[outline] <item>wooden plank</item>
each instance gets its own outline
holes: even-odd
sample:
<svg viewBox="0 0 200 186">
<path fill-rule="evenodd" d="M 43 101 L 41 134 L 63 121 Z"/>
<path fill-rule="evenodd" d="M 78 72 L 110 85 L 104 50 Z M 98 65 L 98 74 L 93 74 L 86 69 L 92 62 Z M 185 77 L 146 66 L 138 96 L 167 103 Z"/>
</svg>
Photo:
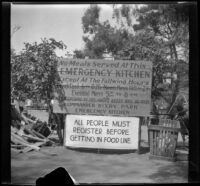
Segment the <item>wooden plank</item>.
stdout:
<svg viewBox="0 0 200 186">
<path fill-rule="evenodd" d="M 26 127 L 25 126 L 24 131 L 30 134 L 34 137 L 37 137 L 31 130 Z"/>
<path fill-rule="evenodd" d="M 159 125 L 161 126 L 173 128 L 180 128 L 180 126 L 179 121 L 175 120 L 167 119 L 162 119 L 164 118 L 160 119 L 159 120 Z"/>
<path fill-rule="evenodd" d="M 147 127 L 150 129 L 157 130 L 158 131 L 164 129 L 170 131 L 175 131 L 179 132 L 181 130 L 177 128 L 166 127 L 157 125 L 151 125 Z"/>
<path fill-rule="evenodd" d="M 159 151 L 158 146 L 158 141 L 159 143 L 158 138 L 158 131 L 155 131 L 155 136 L 156 134 L 155 141 L 155 153 L 153 154 L 158 155 L 158 149 Z"/>
<path fill-rule="evenodd" d="M 174 137 L 174 131 L 172 131 L 171 134 L 171 145 L 170 152 L 170 156 L 173 157 L 174 153 L 174 142 L 175 144 Z"/>
<path fill-rule="evenodd" d="M 171 131 L 167 130 L 168 142 L 166 148 L 166 152 L 165 156 L 169 156 L 169 152 L 170 138 L 170 132 Z"/>
<path fill-rule="evenodd" d="M 36 150 L 39 150 L 40 148 L 31 144 L 30 144 L 27 142 L 22 138 L 13 133 L 11 133 L 12 137 L 14 138 L 16 142 L 22 145 L 26 146 L 31 147 Z"/>
<path fill-rule="evenodd" d="M 11 147 L 15 148 L 22 147 L 26 147 L 24 145 L 16 144 L 18 145 L 14 144 L 11 144 Z"/>
<path fill-rule="evenodd" d="M 157 131 L 153 130 L 153 154 L 156 154 L 156 132 Z"/>
<path fill-rule="evenodd" d="M 19 131 L 18 129 L 12 126 L 11 127 L 11 131 L 15 133 Z"/>
<path fill-rule="evenodd" d="M 170 140 L 170 132 L 168 130 L 168 142 L 166 148 L 166 152 L 165 156 L 169 156 L 169 152 Z"/>
<path fill-rule="evenodd" d="M 18 142 L 29 143 L 27 142 L 20 136 L 12 132 L 11 133 L 11 137 Z M 23 145 L 23 144 L 22 143 L 22 145 Z"/>
<path fill-rule="evenodd" d="M 11 151 L 18 153 L 20 153 L 20 150 L 18 150 L 14 148 L 11 147 Z"/>
<path fill-rule="evenodd" d="M 156 135 L 156 144 L 155 148 L 156 152 L 156 156 L 159 152 L 159 136 L 160 130 L 156 130 L 158 131 L 155 131 Z"/>
<path fill-rule="evenodd" d="M 152 154 L 154 154 L 155 150 L 155 132 L 156 131 L 152 130 Z"/>
<path fill-rule="evenodd" d="M 11 134 L 11 142 L 17 145 L 19 145 L 19 143 Z"/>
<path fill-rule="evenodd" d="M 166 147 L 167 139 L 166 130 L 164 130 L 164 139 L 163 150 L 162 155 L 165 156 L 166 151 Z"/>
<path fill-rule="evenodd" d="M 153 130 L 149 130 L 148 128 L 149 134 L 149 138 L 150 150 L 150 154 L 153 154 Z"/>
<path fill-rule="evenodd" d="M 156 133 L 156 155 L 160 154 L 159 153 L 159 138 L 160 130 L 155 131 Z"/>
<path fill-rule="evenodd" d="M 31 129 L 32 133 L 36 135 L 38 137 L 44 139 L 46 139 L 46 137 L 42 135 L 42 134 L 38 132 L 33 129 Z"/>
<path fill-rule="evenodd" d="M 55 142 L 51 140 L 48 138 L 47 138 L 38 132 L 33 129 L 32 128 L 32 132 L 37 136 L 40 138 L 44 139 L 52 143 L 53 144 L 55 144 Z"/>
<path fill-rule="evenodd" d="M 153 147 L 153 153 L 155 156 L 156 152 L 156 130 L 154 130 L 153 133 L 153 142 L 154 140 Z"/>
<path fill-rule="evenodd" d="M 160 142 L 161 140 L 160 151 L 160 155 L 162 155 L 163 150 L 164 136 L 164 130 L 159 131 L 161 132 L 161 137 Z"/>
<path fill-rule="evenodd" d="M 174 144 L 175 142 L 174 147 L 173 152 L 174 150 L 173 156 L 175 156 L 176 149 L 178 137 L 178 132 L 174 131 L 174 138 L 175 140 Z"/>
<path fill-rule="evenodd" d="M 174 147 L 174 134 L 173 136 L 174 132 L 175 131 L 171 131 L 171 144 L 169 149 L 170 155 L 172 158 L 173 156 L 173 155 L 174 151 L 173 153 Z"/>
<path fill-rule="evenodd" d="M 163 133 L 164 130 L 160 130 L 160 144 L 159 151 L 159 155 L 162 155 L 163 143 L 163 136 L 164 138 Z"/>
<path fill-rule="evenodd" d="M 30 123 L 29 122 L 34 124 L 38 121 L 35 121 L 27 117 L 23 114 L 21 114 L 23 118 L 26 122 L 26 123 Z"/>
<path fill-rule="evenodd" d="M 47 140 L 42 139 L 28 135 L 22 134 L 22 136 L 27 137 L 29 139 L 31 139 L 37 141 L 43 142 L 47 142 Z"/>
<path fill-rule="evenodd" d="M 25 153 L 30 151 L 35 149 L 31 147 L 26 147 L 26 148 L 21 151 L 21 152 Z M 38 147 L 43 145 L 45 143 L 43 142 L 37 142 L 39 143 L 34 143 L 34 146 L 38 146 Z"/>
<path fill-rule="evenodd" d="M 32 150 L 35 150 L 31 147 L 25 147 L 24 149 L 19 152 L 25 153 L 28 152 Z"/>
</svg>

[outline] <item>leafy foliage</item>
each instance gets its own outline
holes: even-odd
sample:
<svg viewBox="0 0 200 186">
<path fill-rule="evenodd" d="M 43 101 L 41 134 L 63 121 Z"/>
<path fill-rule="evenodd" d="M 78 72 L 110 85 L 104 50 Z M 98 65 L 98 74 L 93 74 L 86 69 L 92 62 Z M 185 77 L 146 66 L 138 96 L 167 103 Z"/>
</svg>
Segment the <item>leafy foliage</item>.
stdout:
<svg viewBox="0 0 200 186">
<path fill-rule="evenodd" d="M 130 35 L 125 29 L 117 29 L 111 26 L 109 22 L 109 21 L 100 22 L 99 19 L 100 8 L 96 5 L 87 9 L 82 19 L 83 30 L 85 34 L 86 35 L 82 37 L 85 43 L 85 47 L 84 51 L 85 55 L 90 57 L 91 58 L 102 58 L 102 54 L 106 51 L 110 52 L 114 55 L 120 50 L 121 50 L 123 46 L 127 41 L 129 39 Z"/>
<path fill-rule="evenodd" d="M 85 55 L 83 51 L 79 50 L 75 50 L 73 51 L 74 53 L 75 58 L 82 59 L 86 58 L 85 57 Z"/>
<path fill-rule="evenodd" d="M 62 49 L 66 48 L 65 44 L 61 41 L 57 42 L 54 38 L 47 39 L 45 38 L 41 40 L 41 44 L 36 42 L 32 44 L 28 43 L 25 43 L 25 47 L 20 55 L 16 55 L 13 50 L 11 57 L 11 78 L 12 96 L 15 97 L 17 96 L 23 99 L 31 98 L 39 101 L 44 99 L 48 104 L 52 96 L 53 86 L 60 80 L 57 78 L 56 71 L 57 63 L 55 49 Z"/>
<path fill-rule="evenodd" d="M 150 5 L 139 10 L 137 10 L 139 24 L 133 25 L 136 30 L 149 30 L 153 32 L 155 36 L 155 39 L 159 38 L 159 39 L 163 44 L 162 48 L 169 52 L 162 56 L 162 58 L 166 59 L 170 65 L 167 71 L 173 73 L 177 73 L 177 79 L 172 81 L 171 91 L 172 90 L 170 95 L 167 96 L 171 99 L 166 100 L 169 104 L 169 110 L 176 98 L 179 92 L 181 77 L 180 71 L 177 69 L 182 65 L 179 65 L 183 58 L 188 63 L 189 47 L 188 48 L 189 40 L 189 33 L 188 29 L 189 25 L 188 24 L 189 18 L 188 11 L 188 7 L 183 5 L 159 5 L 153 4 L 155 5 Z M 166 99 L 166 91 L 163 97 Z M 165 67 L 163 73 L 166 72 Z M 180 52 L 181 48 L 181 54 Z M 178 51 L 179 48 L 179 52 Z"/>
<path fill-rule="evenodd" d="M 118 27 L 114 27 L 107 21 L 100 23 L 99 18 L 100 9 L 91 7 L 86 11 L 82 20 L 83 28 L 86 35 L 83 39 L 85 42 L 85 49 L 83 52 L 91 58 L 101 58 L 104 51 L 106 50 L 112 53 L 115 59 L 138 60 L 148 60 L 153 62 L 152 100 L 160 99 L 160 97 L 164 98 L 170 108 L 179 92 L 179 87 L 181 80 L 180 67 L 187 66 L 189 59 L 189 15 L 189 9 L 187 5 L 181 4 L 151 4 L 143 6 L 139 8 L 124 3 L 121 7 L 113 5 L 113 17 L 118 25 Z M 172 79 L 172 83 L 170 86 L 163 83 L 163 80 L 167 72 L 172 74 L 177 73 L 177 79 Z M 93 20 L 91 12 L 95 15 Z M 181 64 L 181 60 L 186 62 Z"/>
<path fill-rule="evenodd" d="M 91 5 L 89 9 L 87 9 L 82 18 L 83 29 L 84 33 L 88 33 L 91 34 L 95 33 L 97 28 L 98 28 L 99 22 L 99 17 L 100 7 L 99 9 L 98 5 Z"/>
</svg>

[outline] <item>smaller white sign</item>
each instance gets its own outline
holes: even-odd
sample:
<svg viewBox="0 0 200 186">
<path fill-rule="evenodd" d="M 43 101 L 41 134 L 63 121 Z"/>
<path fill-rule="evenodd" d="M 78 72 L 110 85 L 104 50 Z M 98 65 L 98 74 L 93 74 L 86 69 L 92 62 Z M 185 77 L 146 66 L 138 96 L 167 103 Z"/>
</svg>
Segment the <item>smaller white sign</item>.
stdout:
<svg viewBox="0 0 200 186">
<path fill-rule="evenodd" d="M 65 134 L 64 145 L 70 147 L 96 148 L 103 149 L 138 149 L 138 140 L 139 122 L 139 118 L 133 117 L 122 117 L 100 116 L 76 115 L 67 115 L 66 119 L 65 128 Z"/>
</svg>

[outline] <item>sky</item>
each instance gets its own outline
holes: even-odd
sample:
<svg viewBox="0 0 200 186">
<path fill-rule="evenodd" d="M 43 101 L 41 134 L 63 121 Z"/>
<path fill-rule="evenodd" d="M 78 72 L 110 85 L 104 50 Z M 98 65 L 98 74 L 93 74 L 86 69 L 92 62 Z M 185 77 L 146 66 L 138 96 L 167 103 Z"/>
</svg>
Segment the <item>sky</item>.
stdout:
<svg viewBox="0 0 200 186">
<path fill-rule="evenodd" d="M 31 43 L 36 42 L 40 42 L 42 38 L 46 37 L 47 38 L 53 38 L 59 41 L 63 41 L 67 46 L 67 51 L 62 51 L 57 51 L 57 56 L 63 56 L 67 52 L 73 53 L 74 49 L 80 49 L 84 47 L 84 43 L 82 39 L 83 33 L 81 19 L 85 11 L 89 6 L 89 4 L 59 5 L 23 5 L 11 4 L 11 32 L 14 25 L 18 25 L 22 27 L 11 36 L 11 44 L 12 48 L 14 48 L 17 53 L 21 51 L 24 47 L 24 42 L 29 42 Z M 112 9 L 111 5 L 101 5 L 100 19 L 101 21 L 110 20 L 112 17 Z"/>
</svg>

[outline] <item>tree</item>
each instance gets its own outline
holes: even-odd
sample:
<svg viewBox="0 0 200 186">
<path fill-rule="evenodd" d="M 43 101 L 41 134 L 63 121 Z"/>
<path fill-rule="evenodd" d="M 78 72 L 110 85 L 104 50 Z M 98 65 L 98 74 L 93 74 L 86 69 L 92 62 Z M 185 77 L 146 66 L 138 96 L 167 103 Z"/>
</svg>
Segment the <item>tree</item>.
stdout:
<svg viewBox="0 0 200 186">
<path fill-rule="evenodd" d="M 98 25 L 100 24 L 99 21 L 99 17 L 100 9 L 98 5 L 91 5 L 90 8 L 87 9 L 84 14 L 82 18 L 82 24 L 83 32 L 86 33 L 92 34 L 96 33 L 96 32 L 98 29 Z"/>
<path fill-rule="evenodd" d="M 125 29 L 117 29 L 111 26 L 108 20 L 103 22 L 99 22 L 100 8 L 96 5 L 92 5 L 87 9 L 82 18 L 82 22 L 84 34 L 83 39 L 85 43 L 85 49 L 82 51 L 86 54 L 85 55 L 90 57 L 91 58 L 102 58 L 102 54 L 106 51 L 110 52 L 114 55 L 120 50 L 121 50 L 123 46 L 127 41 L 129 39 L 130 35 Z"/>
<path fill-rule="evenodd" d="M 183 59 L 188 63 L 189 49 L 189 38 L 188 23 L 189 19 L 188 12 L 188 6 L 183 5 L 179 4 L 166 4 L 168 5 L 160 4 L 152 4 L 138 8 L 134 8 L 129 5 L 124 5 L 120 8 L 114 8 L 114 15 L 118 21 L 121 20 L 126 23 L 126 27 L 134 28 L 135 33 L 134 38 L 122 51 L 119 51 L 119 58 L 125 56 L 129 59 L 133 59 L 137 58 L 142 59 L 148 59 L 153 61 L 153 87 L 152 95 L 156 98 L 163 97 L 169 104 L 168 110 L 169 110 L 176 98 L 179 91 L 179 86 L 181 78 L 178 69 L 179 62 Z M 167 72 L 176 73 L 178 77 L 176 80 L 172 81 L 171 91 L 170 95 L 166 96 L 166 94 L 162 95 L 165 85 L 162 84 L 163 75 Z M 133 18 L 136 17 L 137 23 L 134 23 Z"/>
<path fill-rule="evenodd" d="M 85 53 L 92 58 L 101 58 L 104 51 L 112 52 L 115 59 L 138 60 L 149 60 L 153 62 L 152 100 L 160 99 L 162 96 L 168 104 L 168 111 L 179 93 L 181 77 L 180 71 L 178 71 L 181 61 L 188 63 L 189 55 L 189 36 L 188 23 L 189 19 L 188 12 L 188 6 L 183 4 L 152 4 L 140 6 L 135 5 L 124 4 L 120 6 L 112 5 L 113 9 L 113 18 L 116 22 L 115 26 L 110 25 L 109 20 L 102 23 L 99 21 L 100 9 L 95 4 L 95 7 L 90 7 L 85 13 L 82 19 L 84 33 L 88 35 L 82 38 L 85 42 L 85 48 L 84 53 Z M 170 72 L 172 76 L 175 72 L 177 75 L 177 79 L 172 79 L 171 87 L 162 83 L 166 72 Z"/>
<path fill-rule="evenodd" d="M 11 98 L 17 97 L 17 96 L 15 89 L 15 85 L 14 87 L 13 82 L 16 82 L 18 77 L 16 73 L 14 74 L 14 73 L 10 75 L 12 75 L 11 82 Z M 14 64 L 16 60 L 17 60 L 15 51 L 11 43 L 11 64 Z M 14 35 L 21 27 L 20 25 L 14 25 L 11 32 L 11 39 L 12 39 Z"/>
<path fill-rule="evenodd" d="M 56 70 L 57 65 L 55 49 L 62 49 L 67 48 L 62 41 L 58 42 L 52 38 L 48 39 L 44 38 L 40 44 L 36 42 L 32 44 L 28 43 L 25 43 L 25 48 L 20 55 L 13 55 L 11 62 L 11 81 L 12 86 L 17 92 L 26 97 L 31 97 L 37 100 L 46 100 L 48 104 L 52 98 L 52 94 L 53 86 L 57 83 L 58 79 L 54 77 L 56 77 L 57 69 Z"/>
<path fill-rule="evenodd" d="M 60 83 L 60 81 L 57 72 L 57 62 L 55 50 L 58 49 L 65 49 L 66 45 L 61 41 L 59 42 L 52 38 L 49 39 L 43 38 L 40 43 L 36 42 L 32 44 L 28 43 L 25 43 L 25 47 L 22 52 L 18 55 L 15 54 L 13 50 L 11 53 L 11 91 L 12 89 L 11 95 L 15 98 L 16 96 L 23 100 L 30 98 L 38 102 L 44 99 L 48 106 L 49 110 L 49 118 L 52 114 L 51 99 L 53 98 L 53 94 L 55 86 Z"/>
<path fill-rule="evenodd" d="M 85 57 L 85 55 L 83 51 L 81 50 L 74 50 L 74 52 L 75 58 L 82 59 L 86 58 Z"/>
<path fill-rule="evenodd" d="M 181 58 L 181 53 L 178 53 L 178 49 L 182 50 L 182 54 L 186 54 L 184 60 L 188 61 L 188 56 L 189 50 L 188 46 L 189 42 L 189 38 L 188 23 L 189 19 L 188 12 L 188 7 L 183 5 L 177 5 L 179 4 L 172 5 L 154 5 L 148 6 L 138 11 L 139 13 L 138 19 L 140 23 L 137 25 L 135 25 L 135 29 L 151 29 L 154 33 L 156 38 L 159 38 L 167 50 L 168 49 L 170 58 L 169 63 L 171 63 L 171 68 L 170 70 L 172 74 L 175 73 L 177 74 L 177 79 L 172 82 L 172 88 L 171 86 L 172 91 L 168 109 L 169 110 L 176 99 L 177 95 L 179 94 L 180 74 L 177 68 Z"/>
<path fill-rule="evenodd" d="M 12 38 L 14 34 L 20 29 L 21 29 L 21 26 L 19 25 L 14 25 L 11 32 L 11 36 Z"/>
</svg>

